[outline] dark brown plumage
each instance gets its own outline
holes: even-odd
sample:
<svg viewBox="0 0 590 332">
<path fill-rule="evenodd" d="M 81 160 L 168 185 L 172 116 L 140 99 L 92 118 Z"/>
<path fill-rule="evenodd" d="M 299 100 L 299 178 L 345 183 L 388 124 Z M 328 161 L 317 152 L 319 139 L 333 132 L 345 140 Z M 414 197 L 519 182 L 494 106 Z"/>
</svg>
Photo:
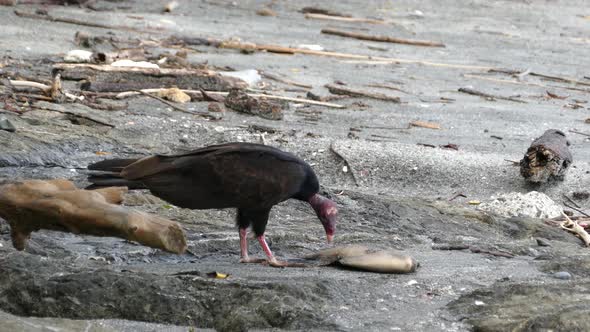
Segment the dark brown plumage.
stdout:
<svg viewBox="0 0 590 332">
<path fill-rule="evenodd" d="M 319 190 L 319 182 L 311 167 L 304 161 L 291 154 L 269 146 L 250 143 L 230 143 L 206 147 L 182 154 L 170 156 L 156 155 L 138 159 L 116 159 L 102 161 L 88 166 L 88 170 L 103 171 L 89 176 L 90 188 L 109 186 L 127 186 L 131 189 L 148 189 L 155 195 L 177 206 L 191 209 L 238 208 L 237 221 L 240 231 L 241 254 L 243 262 L 254 261 L 248 258 L 246 237 L 248 227 L 251 226 L 272 265 L 282 265 L 273 256 L 265 240 L 264 235 L 270 211 L 274 205 L 291 198 L 309 202 L 317 214 L 325 229 L 329 242 L 332 238 L 335 230 L 337 210 L 335 205 L 332 201 L 317 194 Z"/>
</svg>

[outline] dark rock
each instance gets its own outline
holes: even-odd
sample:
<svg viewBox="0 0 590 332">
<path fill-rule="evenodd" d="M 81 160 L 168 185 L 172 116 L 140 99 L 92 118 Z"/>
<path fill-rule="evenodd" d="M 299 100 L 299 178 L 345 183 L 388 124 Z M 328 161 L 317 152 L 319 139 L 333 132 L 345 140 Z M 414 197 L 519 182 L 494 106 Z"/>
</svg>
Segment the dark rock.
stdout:
<svg viewBox="0 0 590 332">
<path fill-rule="evenodd" d="M 462 296 L 457 300 L 450 303 L 448 307 L 451 311 L 465 318 L 464 322 L 472 325 L 474 331 L 590 331 L 590 310 L 587 304 L 587 299 L 590 295 L 590 281 L 585 281 L 565 288 L 563 283 L 541 284 L 541 285 L 497 283 L 488 288 L 480 289 Z M 482 306 L 474 305 L 475 301 L 483 302 L 487 305 Z"/>
<path fill-rule="evenodd" d="M 193 275 L 183 276 L 161 275 L 128 271 L 120 272 L 103 268 L 82 270 L 72 264 L 56 264 L 50 259 L 20 253 L 4 257 L 0 271 L 0 308 L 10 313 L 21 316 L 36 316 L 87 319 L 114 318 L 195 326 L 201 328 L 214 328 L 221 331 L 237 331 L 252 328 L 274 328 L 299 329 L 305 326 L 315 326 L 330 330 L 334 326 L 324 321 L 323 308 L 328 305 L 326 287 L 320 283 L 306 282 L 294 284 L 222 280 L 218 281 Z"/>
<path fill-rule="evenodd" d="M 572 194 L 573 198 L 579 200 L 585 200 L 589 198 L 590 198 L 590 192 L 586 191 L 577 191 Z"/>
<path fill-rule="evenodd" d="M 15 132 L 16 130 L 15 126 L 7 119 L 3 117 L 1 117 L 0 120 L 0 129 L 3 130 L 10 132 Z"/>
<path fill-rule="evenodd" d="M 576 256 L 570 255 L 568 256 L 559 256 L 551 258 L 546 264 L 542 265 L 539 269 L 544 272 L 549 273 L 561 271 L 568 271 L 571 273 L 578 275 L 590 275 L 590 257 L 584 256 Z"/>
<path fill-rule="evenodd" d="M 536 238 L 537 245 L 543 247 L 549 247 L 551 246 L 550 242 L 546 239 L 542 238 Z"/>
</svg>

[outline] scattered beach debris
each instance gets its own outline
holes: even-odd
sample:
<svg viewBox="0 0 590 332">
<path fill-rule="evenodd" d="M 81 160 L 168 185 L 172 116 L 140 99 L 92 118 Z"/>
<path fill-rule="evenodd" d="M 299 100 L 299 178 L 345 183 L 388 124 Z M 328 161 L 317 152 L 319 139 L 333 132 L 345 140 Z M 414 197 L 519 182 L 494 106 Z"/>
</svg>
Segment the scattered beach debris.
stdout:
<svg viewBox="0 0 590 332">
<path fill-rule="evenodd" d="M 176 86 L 181 89 L 192 89 L 196 87 L 208 90 L 227 91 L 232 88 L 245 88 L 249 85 L 242 80 L 234 77 L 223 76 L 216 72 L 210 70 L 159 68 L 147 68 L 90 64 L 83 64 L 59 63 L 54 65 L 53 69 L 61 74 L 62 79 L 84 81 L 81 85 L 82 90 L 97 92 L 117 92 L 155 88 L 170 87 Z M 121 60 L 127 63 L 134 63 L 129 60 Z"/>
<path fill-rule="evenodd" d="M 554 129 L 549 129 L 541 136 L 534 140 L 523 158 L 520 162 L 520 174 L 528 181 L 534 183 L 543 183 L 552 180 L 563 180 L 567 170 L 573 160 L 572 154 L 569 150 L 570 144 L 565 135 L 562 131 Z"/>
<path fill-rule="evenodd" d="M 258 116 L 270 120 L 281 120 L 283 117 L 283 109 L 289 105 L 285 103 L 281 103 L 261 97 L 251 97 L 241 89 L 232 89 L 225 98 L 225 106 L 235 111 Z"/>
</svg>

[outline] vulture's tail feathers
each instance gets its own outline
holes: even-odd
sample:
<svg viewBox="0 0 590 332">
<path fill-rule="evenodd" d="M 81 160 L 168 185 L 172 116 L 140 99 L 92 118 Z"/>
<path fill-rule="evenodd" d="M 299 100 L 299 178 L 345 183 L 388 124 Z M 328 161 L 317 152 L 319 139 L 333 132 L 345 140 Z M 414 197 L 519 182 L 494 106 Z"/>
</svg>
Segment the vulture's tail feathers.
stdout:
<svg viewBox="0 0 590 332">
<path fill-rule="evenodd" d="M 124 168 L 138 160 L 139 159 L 112 159 L 110 160 L 106 160 L 95 163 L 88 166 L 88 170 L 92 171 L 88 177 L 88 181 L 92 184 L 85 189 L 95 189 L 113 186 L 126 186 L 130 189 L 146 189 L 145 185 L 138 181 L 131 181 L 123 178 L 120 173 Z"/>
</svg>

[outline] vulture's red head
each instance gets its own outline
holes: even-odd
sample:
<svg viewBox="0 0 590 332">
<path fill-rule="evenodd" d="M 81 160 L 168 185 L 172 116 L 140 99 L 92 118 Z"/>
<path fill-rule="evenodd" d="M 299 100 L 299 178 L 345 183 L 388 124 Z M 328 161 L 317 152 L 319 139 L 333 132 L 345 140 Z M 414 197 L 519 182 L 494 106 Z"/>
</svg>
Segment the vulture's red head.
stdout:
<svg viewBox="0 0 590 332">
<path fill-rule="evenodd" d="M 336 229 L 337 218 L 338 214 L 338 210 L 335 203 L 331 200 L 324 197 L 318 194 L 314 194 L 309 200 L 310 205 L 312 206 L 321 222 L 325 230 L 327 238 L 327 242 L 330 243 L 332 242 Z"/>
</svg>

